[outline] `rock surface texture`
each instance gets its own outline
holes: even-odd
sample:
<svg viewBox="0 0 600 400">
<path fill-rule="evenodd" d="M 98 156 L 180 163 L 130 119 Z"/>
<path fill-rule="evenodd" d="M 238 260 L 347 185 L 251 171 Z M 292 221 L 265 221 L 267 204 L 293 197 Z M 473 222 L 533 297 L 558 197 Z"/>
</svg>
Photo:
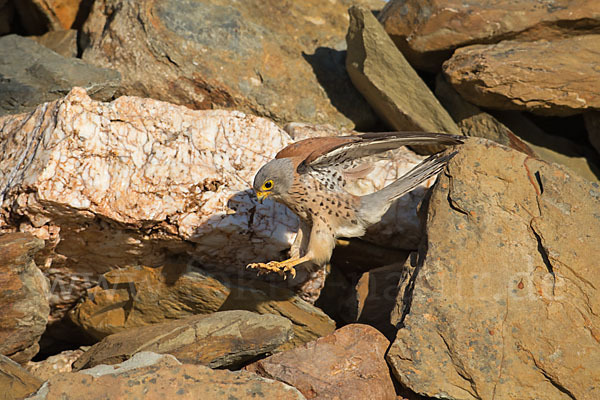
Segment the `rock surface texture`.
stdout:
<svg viewBox="0 0 600 400">
<path fill-rule="evenodd" d="M 413 66 L 430 71 L 437 71 L 444 60 L 449 57 L 454 49 L 477 43 L 491 43 L 507 40 L 531 41 L 542 39 L 549 40 L 590 33 L 600 33 L 600 2 L 584 0 L 554 0 L 550 2 L 542 0 L 521 2 L 510 0 L 428 0 L 390 0 L 378 17 L 385 29 Z"/>
<path fill-rule="evenodd" d="M 404 131 L 424 131 L 460 134 L 460 130 L 447 112 L 394 45 L 375 17 L 365 8 L 356 6 L 349 9 L 350 24 L 347 36 L 348 52 L 346 59 L 346 67 L 353 83 L 387 124 L 395 130 Z M 431 147 L 430 151 L 440 151 L 440 147 Z"/>
<path fill-rule="evenodd" d="M 0 86 L 0 116 L 30 111 L 41 103 L 54 100 L 65 96 L 75 85 L 86 88 L 90 96 L 98 100 L 107 100 L 111 99 L 120 82 L 120 74 L 116 71 L 91 65 L 78 59 L 64 57 L 29 39 L 15 35 L 7 35 L 0 38 Z"/>
<path fill-rule="evenodd" d="M 207 314 L 222 310 L 232 310 L 241 309 L 266 314 L 280 315 L 289 319 L 293 322 L 294 335 L 290 342 L 291 346 L 305 343 L 330 333 L 335 329 L 335 323 L 319 309 L 296 296 L 289 290 L 272 286 L 262 282 L 237 279 L 229 281 L 223 273 L 220 280 L 210 274 L 185 270 L 185 266 L 168 265 L 158 268 L 132 268 L 105 273 L 99 285 L 89 290 L 86 297 L 71 311 L 70 316 L 73 322 L 95 338 L 100 339 L 111 334 L 138 327 L 188 317 L 195 314 Z"/>
<path fill-rule="evenodd" d="M 260 167 L 291 141 L 288 135 L 269 120 L 232 111 L 195 111 L 150 99 L 122 97 L 111 103 L 102 103 L 91 100 L 82 89 L 75 89 L 63 99 L 38 107 L 33 113 L 0 118 L 0 135 L 5 153 L 0 162 L 0 229 L 13 230 L 17 220 L 20 228 L 47 240 L 46 256 L 39 261 L 52 282 L 53 292 L 52 304 L 55 311 L 70 308 L 85 290 L 97 282 L 98 275 L 115 268 L 133 265 L 157 266 L 162 264 L 167 254 L 190 254 L 204 266 L 225 274 L 240 275 L 249 262 L 271 260 L 284 255 L 295 235 L 298 219 L 287 208 L 271 201 L 259 205 L 251 189 L 253 176 Z M 433 178 L 394 203 L 382 223 L 370 228 L 371 239 L 385 245 L 413 248 L 420 239 L 420 230 L 416 207 Z M 424 158 L 402 148 L 393 158 L 385 159 L 365 178 L 354 184 L 355 194 L 365 194 L 389 184 Z"/>
<path fill-rule="evenodd" d="M 208 399 L 223 400 L 256 398 L 257 394 L 267 399 L 305 400 L 298 390 L 283 383 L 263 378 L 255 374 L 244 371 L 213 370 L 207 367 L 199 365 L 182 364 L 171 355 L 161 355 L 150 352 L 142 352 L 122 363 L 112 366 L 102 365 L 86 370 L 58 375 L 51 378 L 34 394 L 27 398 L 33 400 L 46 400 L 59 399 L 66 400 L 83 398 L 92 400 L 119 398 L 134 399 L 138 398 L 151 399 Z"/>
<path fill-rule="evenodd" d="M 597 67 L 598 55 L 600 51 L 600 35 L 586 35 L 551 41 L 543 40 L 528 42 L 505 41 L 492 45 L 474 45 L 457 49 L 451 58 L 444 63 L 444 72 L 453 86 L 466 100 L 483 107 L 529 111 L 540 115 L 565 116 L 600 109 L 600 72 Z"/>
<path fill-rule="evenodd" d="M 300 347 L 277 354 L 250 365 L 244 368 L 267 378 L 275 379 L 296 387 L 307 399 L 370 399 L 391 400 L 397 398 L 384 356 L 389 343 L 381 333 L 368 325 L 352 324 L 339 329 L 332 334 Z"/>
<path fill-rule="evenodd" d="M 24 367 L 35 377 L 44 381 L 49 380 L 52 376 L 65 373 L 71 372 L 73 363 L 85 352 L 81 349 L 74 350 L 67 350 L 55 355 L 50 356 L 42 361 L 29 361 Z"/>
<path fill-rule="evenodd" d="M 271 352 L 291 339 L 293 335 L 292 324 L 288 319 L 270 314 L 262 315 L 246 311 L 237 310 L 219 312 L 208 315 L 197 315 L 169 322 L 130 329 L 107 337 L 92 347 L 77 360 L 73 366 L 77 370 L 93 367 L 100 364 L 116 364 L 124 361 L 141 351 L 150 351 L 161 354 L 171 354 L 184 363 L 205 365 L 212 368 L 234 367 L 257 356 Z"/>
<path fill-rule="evenodd" d="M 328 2 L 310 1 L 282 3 L 276 0 L 256 0 L 240 2 L 228 0 L 181 1 L 177 0 L 133 2 L 124 0 L 95 0 L 91 14 L 84 27 L 85 41 L 83 59 L 101 66 L 118 69 L 123 75 L 122 94 L 150 97 L 197 109 L 230 108 L 269 117 L 280 123 L 295 121 L 332 124 L 338 127 L 356 127 L 366 129 L 376 124 L 376 118 L 365 101 L 352 85 L 344 69 L 343 38 L 348 22 L 346 11 L 351 1 Z M 360 2 L 382 7 L 383 1 Z"/>
<path fill-rule="evenodd" d="M 442 76 L 438 76 L 436 83 L 436 94 L 456 122 L 464 135 L 474 137 L 483 137 L 548 162 L 558 163 L 567 167 L 581 176 L 593 182 L 598 182 L 598 174 L 593 162 L 594 156 L 589 150 L 582 147 L 564 137 L 547 134 L 523 115 L 517 112 L 496 113 L 502 121 L 463 99 Z M 586 116 L 592 114 L 586 112 Z"/>
<path fill-rule="evenodd" d="M 596 261 L 600 255 L 600 187 L 585 180 L 554 164 L 548 164 L 484 140 L 467 141 L 442 175 L 429 200 L 426 228 L 427 238 L 407 284 L 403 283 L 398 298 L 399 313 L 395 322 L 402 326 L 387 356 L 397 379 L 413 391 L 425 396 L 458 399 L 595 399 L 600 397 L 600 292 L 600 277 L 596 269 Z"/>
<path fill-rule="evenodd" d="M 21 400 L 37 390 L 43 383 L 43 381 L 37 378 L 9 358 L 0 354 L 0 400 Z"/>
<path fill-rule="evenodd" d="M 48 282 L 33 260 L 34 254 L 44 247 L 43 241 L 28 234 L 20 233 L 0 235 L 0 309 L 0 354 L 11 357 L 15 361 L 22 363 L 30 360 L 39 350 L 38 342 L 46 327 L 50 308 L 48 303 L 49 291 Z"/>
</svg>

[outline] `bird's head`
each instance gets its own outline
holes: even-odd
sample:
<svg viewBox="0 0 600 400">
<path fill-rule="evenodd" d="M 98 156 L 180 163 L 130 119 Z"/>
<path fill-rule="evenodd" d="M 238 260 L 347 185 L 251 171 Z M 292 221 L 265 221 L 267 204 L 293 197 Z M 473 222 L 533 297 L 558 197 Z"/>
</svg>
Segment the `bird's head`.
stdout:
<svg viewBox="0 0 600 400">
<path fill-rule="evenodd" d="M 266 198 L 270 196 L 275 200 L 284 201 L 288 195 L 294 176 L 294 169 L 291 160 L 284 158 L 272 160 L 263 166 L 257 173 L 254 179 L 253 188 L 256 193 L 258 199 L 261 203 Z"/>
</svg>

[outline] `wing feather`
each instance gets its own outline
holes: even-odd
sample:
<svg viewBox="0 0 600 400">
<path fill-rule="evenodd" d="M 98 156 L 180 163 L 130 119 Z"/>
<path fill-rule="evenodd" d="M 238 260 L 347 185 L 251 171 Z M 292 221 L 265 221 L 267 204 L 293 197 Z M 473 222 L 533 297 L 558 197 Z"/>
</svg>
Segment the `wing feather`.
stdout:
<svg viewBox="0 0 600 400">
<path fill-rule="evenodd" d="M 434 143 L 452 145 L 463 143 L 464 136 L 451 135 L 439 133 L 419 132 L 379 132 L 377 133 L 367 133 L 355 136 L 341 137 L 338 139 L 355 139 L 341 141 L 334 145 L 332 143 L 325 149 L 311 153 L 304 161 L 305 166 L 317 169 L 337 165 L 379 153 L 395 149 L 402 146 L 409 145 L 432 144 Z"/>
</svg>

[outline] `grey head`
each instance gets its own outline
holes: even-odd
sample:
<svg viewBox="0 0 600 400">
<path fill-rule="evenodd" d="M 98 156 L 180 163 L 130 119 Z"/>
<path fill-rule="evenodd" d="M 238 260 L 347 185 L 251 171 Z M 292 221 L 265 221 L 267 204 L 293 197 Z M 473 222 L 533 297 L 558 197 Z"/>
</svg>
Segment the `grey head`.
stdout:
<svg viewBox="0 0 600 400">
<path fill-rule="evenodd" d="M 273 159 L 263 166 L 257 173 L 254 179 L 253 187 L 260 202 L 262 202 L 266 197 L 271 196 L 273 200 L 283 201 L 287 198 L 295 173 L 292 160 L 285 158 Z"/>
</svg>

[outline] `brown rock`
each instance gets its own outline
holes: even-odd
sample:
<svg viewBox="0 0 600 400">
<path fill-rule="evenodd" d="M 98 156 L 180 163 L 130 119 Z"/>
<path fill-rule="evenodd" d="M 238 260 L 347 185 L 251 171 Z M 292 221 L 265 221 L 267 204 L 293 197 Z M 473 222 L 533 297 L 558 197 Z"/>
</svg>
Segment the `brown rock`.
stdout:
<svg viewBox="0 0 600 400">
<path fill-rule="evenodd" d="M 426 242 L 421 248 L 418 262 L 398 303 L 403 308 L 402 326 L 387 356 L 396 378 L 411 390 L 425 396 L 468 399 L 564 399 L 595 399 L 600 397 L 600 292 L 600 277 L 594 266 L 600 254 L 600 241 L 592 239 L 600 236 L 600 185 L 586 181 L 559 166 L 542 162 L 480 138 L 466 142 L 441 175 L 427 206 Z"/>
<path fill-rule="evenodd" d="M 71 372 L 73 363 L 84 353 L 84 349 L 79 349 L 75 350 L 67 350 L 49 357 L 44 360 L 35 362 L 30 360 L 24 367 L 34 376 L 44 381 L 48 380 L 52 377 L 56 375 Z"/>
<path fill-rule="evenodd" d="M 437 74 L 436 81 L 435 94 L 445 108 L 450 114 L 462 132 L 465 136 L 485 138 L 522 152 L 535 157 L 534 151 L 507 127 L 491 115 L 483 111 L 478 107 L 464 100 L 441 75 Z"/>
<path fill-rule="evenodd" d="M 31 359 L 39 350 L 38 341 L 45 329 L 50 311 L 47 299 L 50 295 L 47 280 L 35 264 L 33 260 L 34 254 L 44 246 L 43 241 L 28 234 L 18 233 L 0 235 L 0 306 L 3 310 L 0 314 L 0 353 L 10 357 L 15 361 L 22 363 Z"/>
<path fill-rule="evenodd" d="M 73 29 L 66 30 L 50 31 L 41 36 L 32 36 L 30 38 L 35 40 L 42 45 L 65 57 L 77 57 L 77 31 Z"/>
<path fill-rule="evenodd" d="M 88 0 L 19 0 L 14 2 L 19 13 L 22 25 L 29 34 L 34 35 L 40 35 L 47 31 L 70 29 L 75 21 L 81 4 Z"/>
<path fill-rule="evenodd" d="M 116 364 L 124 361 L 141 351 L 150 351 L 161 354 L 171 354 L 184 363 L 205 365 L 214 368 L 225 367 L 229 368 L 237 366 L 259 355 L 271 352 L 291 339 L 293 335 L 292 323 L 285 318 L 273 315 L 260 315 L 252 312 L 236 310 L 219 312 L 207 315 L 197 315 L 173 321 L 135 328 L 108 336 L 85 352 L 72 366 L 77 370 L 103 364 Z"/>
<path fill-rule="evenodd" d="M 135 2 L 123 0 L 97 0 L 83 29 L 87 39 L 82 58 L 96 64 L 118 69 L 123 75 L 122 94 L 150 97 L 197 109 L 226 108 L 267 116 L 279 123 L 295 121 L 332 124 L 339 127 L 366 129 L 374 125 L 378 120 L 348 78 L 343 66 L 343 35 L 347 27 L 346 11 L 349 1 L 333 2 L 310 1 L 283 3 L 275 0 L 233 1 L 204 0 L 200 2 L 175 0 Z M 384 3 L 370 0 L 369 4 Z"/>
<path fill-rule="evenodd" d="M 230 280 L 225 273 L 217 279 L 212 275 L 205 272 L 184 271 L 185 265 L 167 265 L 160 268 L 130 268 L 112 271 L 104 275 L 104 282 L 88 291 L 88 296 L 69 313 L 74 323 L 96 338 L 100 339 L 111 334 L 132 328 L 190 316 L 196 314 L 207 314 L 220 310 L 246 310 L 266 314 L 280 315 L 289 319 L 293 322 L 294 337 L 290 342 L 289 346 L 305 343 L 332 332 L 336 324 L 319 309 L 302 300 L 287 289 L 279 288 L 258 281 Z"/>
<path fill-rule="evenodd" d="M 0 400 L 19 400 L 24 398 L 37 390 L 42 385 L 43 381 L 35 377 L 11 359 L 0 354 Z"/>
<path fill-rule="evenodd" d="M 534 151 L 537 157 L 545 161 L 559 164 L 565 166 L 582 177 L 592 182 L 599 182 L 600 172 L 597 162 L 597 157 L 588 149 L 564 137 L 549 134 L 545 132 L 520 112 L 510 111 L 494 112 L 500 123 L 515 133 L 528 144 L 530 148 Z"/>
<path fill-rule="evenodd" d="M 445 75 L 456 90 L 467 100 L 479 106 L 498 109 L 530 111 L 541 115 L 568 116 L 588 110 L 600 109 L 600 72 L 595 67 L 600 49 L 600 35 L 587 35 L 552 41 L 541 40 L 530 42 L 504 41 L 494 45 L 477 45 L 459 48 L 443 67 Z"/>
<path fill-rule="evenodd" d="M 573 142 L 563 137 L 547 134 L 519 112 L 497 112 L 495 117 L 464 100 L 442 77 L 438 76 L 436 83 L 436 94 L 466 136 L 487 138 L 503 145 L 549 162 L 554 162 L 566 166 L 581 176 L 591 181 L 598 181 L 598 168 L 593 164 L 594 157 L 590 152 Z"/>
<path fill-rule="evenodd" d="M 353 83 L 383 120 L 396 131 L 438 131 L 460 135 L 460 130 L 426 85 L 415 72 L 395 46 L 372 13 L 364 8 L 354 6 L 349 10 L 350 24 L 347 36 L 348 53 L 346 59 L 346 67 Z M 436 148 L 429 148 L 429 151 L 440 150 Z"/>
<path fill-rule="evenodd" d="M 469 0 L 391 0 L 381 12 L 378 18 L 404 55 L 415 68 L 436 72 L 444 60 L 450 57 L 454 49 L 477 43 L 493 43 L 509 39 L 528 41 L 543 39 L 550 40 L 589 33 L 600 33 L 600 4 L 594 1 L 578 0 L 555 0 L 550 3 L 536 1 L 526 2 L 517 2 L 510 0 L 493 0 L 489 1 Z"/>
<path fill-rule="evenodd" d="M 387 364 L 384 360 L 384 355 L 389 344 L 388 340 L 374 328 L 365 325 L 353 324 L 339 329 L 332 334 L 300 347 L 277 354 L 249 365 L 244 368 L 265 377 L 278 380 L 295 387 L 308 399 L 396 399 L 396 395 Z"/>
<path fill-rule="evenodd" d="M 90 369 L 57 375 L 53 377 L 28 399 L 35 400 L 55 400 L 88 399 L 92 400 L 109 399 L 131 399 L 142 398 L 150 400 L 161 399 L 202 399 L 229 400 L 233 398 L 243 400 L 255 399 L 258 394 L 265 399 L 304 400 L 303 396 L 294 388 L 279 382 L 263 378 L 255 374 L 244 371 L 213 370 L 202 365 L 181 364 L 171 355 L 160 355 L 149 352 L 140 352 L 129 360 L 114 366 L 101 365 Z"/>
</svg>

